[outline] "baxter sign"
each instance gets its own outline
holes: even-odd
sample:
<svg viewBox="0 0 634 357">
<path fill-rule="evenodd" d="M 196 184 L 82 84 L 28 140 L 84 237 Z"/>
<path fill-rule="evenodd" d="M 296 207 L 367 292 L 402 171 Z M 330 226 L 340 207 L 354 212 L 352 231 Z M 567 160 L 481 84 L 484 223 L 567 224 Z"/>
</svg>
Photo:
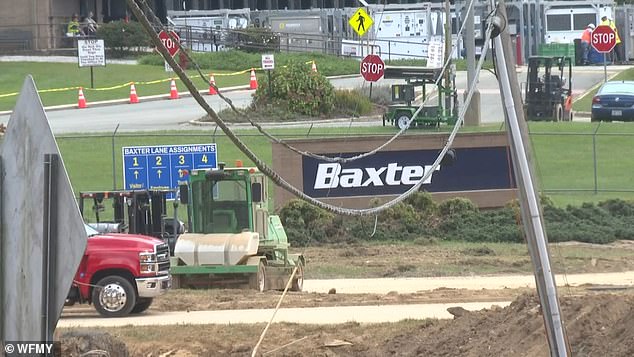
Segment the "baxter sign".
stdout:
<svg viewBox="0 0 634 357">
<path fill-rule="evenodd" d="M 361 196 L 371 196 L 401 194 L 417 183 L 430 169 L 440 150 L 412 150 L 410 151 L 396 151 L 380 152 L 368 157 L 344 164 L 324 162 L 308 157 L 303 157 L 303 183 L 304 193 L 317 198 Z M 429 192 L 447 192 L 515 188 L 510 161 L 506 147 L 487 147 L 481 148 L 455 149 L 455 162 L 442 164 L 424 181 L 422 189 Z M 359 153 L 346 153 L 346 157 L 355 156 Z M 336 152 L 327 156 L 339 156 Z"/>
</svg>

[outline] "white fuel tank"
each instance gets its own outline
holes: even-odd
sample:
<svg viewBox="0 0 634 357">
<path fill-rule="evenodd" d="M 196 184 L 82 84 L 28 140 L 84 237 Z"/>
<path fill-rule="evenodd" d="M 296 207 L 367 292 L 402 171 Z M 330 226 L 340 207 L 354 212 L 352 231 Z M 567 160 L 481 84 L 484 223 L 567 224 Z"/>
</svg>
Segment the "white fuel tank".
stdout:
<svg viewBox="0 0 634 357">
<path fill-rule="evenodd" d="M 179 237 L 176 243 L 174 251 L 174 256 L 180 258 L 187 266 L 208 265 L 235 265 L 246 257 L 256 255 L 258 250 L 259 242 L 259 234 L 255 232 L 244 232 L 235 234 L 184 234 Z"/>
</svg>

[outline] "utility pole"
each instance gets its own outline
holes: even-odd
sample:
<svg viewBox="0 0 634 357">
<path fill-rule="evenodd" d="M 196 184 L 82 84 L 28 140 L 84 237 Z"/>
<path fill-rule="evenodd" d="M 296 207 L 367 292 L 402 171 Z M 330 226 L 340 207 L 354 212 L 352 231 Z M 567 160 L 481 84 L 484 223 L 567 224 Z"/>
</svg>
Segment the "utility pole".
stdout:
<svg viewBox="0 0 634 357">
<path fill-rule="evenodd" d="M 466 15 L 464 33 L 464 41 L 467 66 L 467 88 L 470 88 L 476 77 L 475 64 L 475 26 L 474 22 L 475 8 L 474 0 L 467 0 L 462 10 L 467 10 L 471 5 L 471 11 Z M 465 113 L 464 120 L 465 126 L 479 126 L 481 121 L 480 93 L 476 86 L 468 109 Z M 481 53 L 481 56 L 486 56 L 486 53 Z M 468 94 L 465 90 L 464 97 Z"/>
<path fill-rule="evenodd" d="M 446 71 L 445 69 L 443 90 L 445 99 L 444 112 L 442 113 L 443 117 L 448 117 L 450 108 L 452 108 L 451 102 L 451 98 L 449 89 L 451 88 L 452 65 L 453 64 L 449 63 L 452 49 L 452 26 L 450 6 L 450 0 L 445 0 L 445 18 L 444 35 L 445 35 L 444 42 L 444 54 L 443 63 L 448 63 Z"/>
<path fill-rule="evenodd" d="M 539 200 L 536 181 L 534 177 L 531 161 L 531 150 L 526 121 L 524 117 L 521 95 L 514 64 L 505 59 L 512 58 L 513 46 L 506 26 L 508 22 L 504 0 L 499 0 L 496 15 L 492 20 L 501 34 L 494 39 L 496 57 L 495 61 L 505 112 L 505 118 L 512 157 L 513 167 L 518 189 L 522 221 L 529 252 L 531 258 L 547 336 L 550 349 L 551 357 L 570 357 L 570 351 L 559 304 L 554 274 L 551 268 L 546 235 L 543 223 L 543 215 Z"/>
</svg>

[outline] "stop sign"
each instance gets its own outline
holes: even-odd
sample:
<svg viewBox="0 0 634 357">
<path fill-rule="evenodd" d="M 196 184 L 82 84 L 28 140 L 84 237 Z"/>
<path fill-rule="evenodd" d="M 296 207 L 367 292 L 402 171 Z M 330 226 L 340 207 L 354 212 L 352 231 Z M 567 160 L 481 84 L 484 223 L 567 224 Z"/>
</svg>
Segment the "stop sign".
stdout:
<svg viewBox="0 0 634 357">
<path fill-rule="evenodd" d="M 177 41 L 180 42 L 180 39 L 177 33 L 171 30 L 169 35 L 166 31 L 162 30 L 159 34 L 159 37 L 171 56 L 173 57 L 179 50 L 178 43 L 173 40 L 172 37 Z"/>
<path fill-rule="evenodd" d="M 379 80 L 384 74 L 385 65 L 382 59 L 377 55 L 368 55 L 361 61 L 360 68 L 360 72 L 363 77 L 366 81 L 375 82 Z"/>
<path fill-rule="evenodd" d="M 596 27 L 593 31 L 591 35 L 591 44 L 598 52 L 603 53 L 607 53 L 611 51 L 616 45 L 616 33 L 610 26 L 606 25 L 601 25 Z"/>
</svg>

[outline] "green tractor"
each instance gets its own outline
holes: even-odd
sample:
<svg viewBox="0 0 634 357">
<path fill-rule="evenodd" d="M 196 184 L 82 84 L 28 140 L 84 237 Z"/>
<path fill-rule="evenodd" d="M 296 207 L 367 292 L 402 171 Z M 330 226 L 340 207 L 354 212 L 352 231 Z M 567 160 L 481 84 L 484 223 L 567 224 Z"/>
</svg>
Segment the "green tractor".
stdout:
<svg viewBox="0 0 634 357">
<path fill-rule="evenodd" d="M 404 79 L 407 83 L 392 85 L 392 102 L 397 103 L 389 106 L 387 111 L 383 116 L 383 127 L 388 123 L 402 129 L 406 129 L 410 127 L 425 128 L 437 128 L 442 122 L 453 126 L 457 119 L 457 92 L 455 88 L 455 76 L 450 72 L 451 82 L 451 87 L 443 86 L 438 79 L 442 72 L 437 68 L 386 66 L 384 73 L 384 79 Z M 436 104 L 426 105 L 414 116 L 419 107 L 411 104 L 416 100 L 415 87 L 422 87 L 422 101 L 426 102 L 432 94 L 427 91 L 435 86 L 437 99 Z M 413 118 L 408 127 L 408 122 Z"/>
<path fill-rule="evenodd" d="M 279 217 L 268 213 L 267 177 L 254 168 L 225 168 L 221 163 L 218 169 L 190 171 L 187 185 L 180 187 L 180 203 L 187 205 L 188 219 L 188 232 L 180 235 L 176 243 L 170 271 L 173 278 L 173 287 L 214 287 L 228 285 L 246 285 L 259 291 L 284 289 L 293 270 L 297 265 L 297 271 L 292 281 L 291 290 L 302 291 L 305 260 L 301 254 L 288 254 L 290 245 Z"/>
</svg>

